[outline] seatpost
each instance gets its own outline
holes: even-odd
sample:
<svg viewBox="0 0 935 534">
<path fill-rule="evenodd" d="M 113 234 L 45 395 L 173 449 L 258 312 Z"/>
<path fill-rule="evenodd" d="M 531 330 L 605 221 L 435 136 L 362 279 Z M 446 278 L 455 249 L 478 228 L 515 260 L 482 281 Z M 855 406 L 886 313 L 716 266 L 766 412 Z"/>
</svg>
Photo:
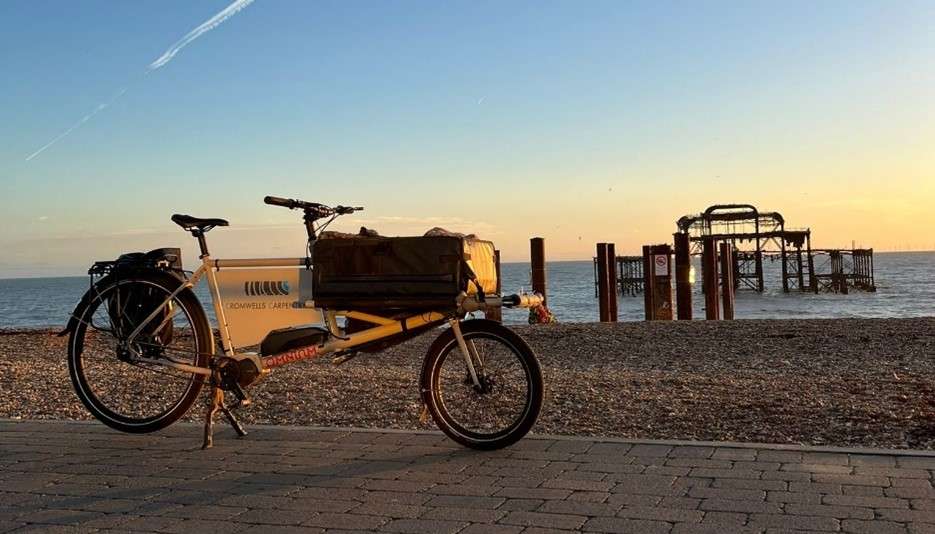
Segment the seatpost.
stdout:
<svg viewBox="0 0 935 534">
<path fill-rule="evenodd" d="M 192 235 L 198 239 L 201 254 L 198 258 L 202 259 L 209 255 L 206 242 L 205 236 L 203 230 L 191 230 Z"/>
</svg>

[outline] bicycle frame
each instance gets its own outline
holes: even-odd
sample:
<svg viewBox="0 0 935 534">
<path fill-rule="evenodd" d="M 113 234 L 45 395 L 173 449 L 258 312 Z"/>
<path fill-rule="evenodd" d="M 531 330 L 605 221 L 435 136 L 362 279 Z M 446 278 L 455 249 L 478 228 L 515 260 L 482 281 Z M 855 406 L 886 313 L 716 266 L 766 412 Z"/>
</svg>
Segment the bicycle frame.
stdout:
<svg viewBox="0 0 935 534">
<path fill-rule="evenodd" d="M 354 348 L 359 346 L 431 324 L 452 320 L 452 326 L 458 322 L 454 315 L 437 312 L 426 312 L 399 319 L 383 317 L 375 314 L 349 310 L 322 310 L 324 325 L 331 334 L 331 338 L 318 347 L 306 347 L 289 351 L 264 359 L 264 368 L 269 369 L 294 362 Z M 232 356 L 236 354 L 231 334 L 231 326 L 227 319 L 216 273 L 222 268 L 257 269 L 273 267 L 304 267 L 308 265 L 306 258 L 240 259 L 214 259 L 204 254 L 201 266 L 178 288 L 167 297 L 162 306 L 158 307 L 131 332 L 127 340 L 129 346 L 148 324 L 159 316 L 162 309 L 183 291 L 197 286 L 203 278 L 207 279 L 220 335 L 222 349 L 225 356 Z M 188 365 L 183 363 L 151 359 L 136 355 L 141 361 L 160 364 L 189 372 L 210 376 L 213 369 Z M 345 336 L 341 332 L 336 320 L 339 316 L 366 322 L 374 326 Z M 314 308 L 313 302 L 305 302 L 305 306 Z M 469 363 L 469 368 L 473 377 L 473 365 Z M 213 332 L 210 346 L 214 346 Z"/>
</svg>

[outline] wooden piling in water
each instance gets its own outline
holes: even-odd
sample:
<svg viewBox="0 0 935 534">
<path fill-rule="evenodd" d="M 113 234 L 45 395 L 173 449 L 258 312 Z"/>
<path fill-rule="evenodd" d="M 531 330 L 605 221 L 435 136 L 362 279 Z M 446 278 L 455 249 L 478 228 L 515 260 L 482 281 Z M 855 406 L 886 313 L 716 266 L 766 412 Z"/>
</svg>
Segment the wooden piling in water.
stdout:
<svg viewBox="0 0 935 534">
<path fill-rule="evenodd" d="M 608 269 L 609 259 L 608 243 L 599 243 L 596 245 L 597 263 L 598 288 L 599 322 L 609 322 L 611 317 L 610 306 L 610 294 L 614 291 L 610 282 Z"/>
<path fill-rule="evenodd" d="M 618 318 L 618 307 L 617 296 L 618 282 L 616 266 L 616 255 L 614 243 L 607 243 L 607 272 L 609 287 L 608 298 L 609 302 L 610 322 L 617 322 Z"/>
<path fill-rule="evenodd" d="M 733 258 L 733 248 L 731 244 L 722 242 L 720 246 L 721 287 L 722 294 L 723 318 L 729 320 L 734 319 L 734 285 L 732 264 Z"/>
<path fill-rule="evenodd" d="M 547 296 L 546 285 L 546 273 L 545 260 L 544 239 L 540 237 L 535 237 L 530 239 L 531 275 L 531 283 L 533 291 L 540 294 L 543 298 L 543 305 L 545 305 Z"/>
<path fill-rule="evenodd" d="M 707 320 L 715 320 L 719 319 L 719 309 L 718 262 L 716 248 L 716 241 L 712 238 L 705 238 L 703 241 L 703 247 L 702 260 L 703 288 L 705 299 L 705 316 Z"/>
<path fill-rule="evenodd" d="M 679 232 L 674 234 L 675 262 L 676 288 L 676 304 L 677 318 L 680 320 L 692 320 L 692 296 L 691 273 L 691 263 L 689 233 Z"/>
</svg>

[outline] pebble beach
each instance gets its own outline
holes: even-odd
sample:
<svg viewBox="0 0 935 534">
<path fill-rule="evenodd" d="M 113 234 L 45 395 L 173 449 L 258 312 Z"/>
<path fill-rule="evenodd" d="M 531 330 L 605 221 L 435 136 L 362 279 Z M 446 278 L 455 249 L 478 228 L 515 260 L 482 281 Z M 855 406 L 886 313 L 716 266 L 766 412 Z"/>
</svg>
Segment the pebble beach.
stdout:
<svg viewBox="0 0 935 534">
<path fill-rule="evenodd" d="M 757 320 L 673 322 L 577 323 L 512 327 L 535 349 L 543 366 L 547 390 L 546 403 L 533 433 L 659 439 L 705 440 L 872 447 L 935 449 L 935 318 L 898 319 Z M 416 429 L 434 429 L 433 422 L 420 422 L 421 405 L 417 385 L 422 358 L 435 335 L 431 332 L 378 354 L 365 354 L 337 367 L 326 358 L 279 369 L 253 388 L 254 405 L 239 412 L 244 423 Z M 0 417 L 19 419 L 90 419 L 71 388 L 65 354 L 66 338 L 55 337 L 53 330 L 0 330 Z M 201 417 L 200 403 L 188 414 L 191 421 Z"/>
</svg>

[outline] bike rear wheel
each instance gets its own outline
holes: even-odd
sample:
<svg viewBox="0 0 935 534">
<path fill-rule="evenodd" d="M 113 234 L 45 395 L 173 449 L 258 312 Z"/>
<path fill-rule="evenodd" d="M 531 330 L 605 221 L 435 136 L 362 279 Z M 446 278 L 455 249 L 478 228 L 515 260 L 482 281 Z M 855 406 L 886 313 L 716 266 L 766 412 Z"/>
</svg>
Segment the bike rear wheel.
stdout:
<svg viewBox="0 0 935 534">
<path fill-rule="evenodd" d="M 420 382 L 423 401 L 439 428 L 454 441 L 471 448 L 486 450 L 498 449 L 511 445 L 527 434 L 534 424 L 542 408 L 544 384 L 539 363 L 533 351 L 522 338 L 498 322 L 487 320 L 469 320 L 460 324 L 461 331 L 472 358 L 480 386 L 476 385 L 468 369 L 453 330 L 448 329 L 433 342 L 424 361 Z"/>
<path fill-rule="evenodd" d="M 76 394 L 91 414 L 107 425 L 123 432 L 138 433 L 153 432 L 166 427 L 185 415 L 197 398 L 204 384 L 205 376 L 154 362 L 171 362 L 207 368 L 213 349 L 213 340 L 208 320 L 198 300 L 189 288 L 168 299 L 182 282 L 168 273 L 153 271 L 117 277 L 109 275 L 93 285 L 75 311 L 76 325 L 71 331 L 68 346 L 69 371 Z M 144 326 L 139 336 L 131 343 L 125 342 L 130 333 L 158 308 L 157 316 Z"/>
</svg>

